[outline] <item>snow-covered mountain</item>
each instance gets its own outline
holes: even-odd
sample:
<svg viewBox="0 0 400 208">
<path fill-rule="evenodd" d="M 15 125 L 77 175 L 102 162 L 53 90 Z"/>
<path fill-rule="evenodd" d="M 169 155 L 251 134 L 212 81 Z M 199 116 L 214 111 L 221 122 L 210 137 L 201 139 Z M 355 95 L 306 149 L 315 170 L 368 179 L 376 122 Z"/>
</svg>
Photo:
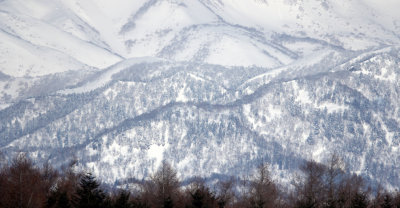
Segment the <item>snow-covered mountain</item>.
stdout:
<svg viewBox="0 0 400 208">
<path fill-rule="evenodd" d="M 245 174 L 261 160 L 269 162 L 279 181 L 284 183 L 304 159 L 323 161 L 335 151 L 347 162 L 349 169 L 390 188 L 400 185 L 399 147 L 400 143 L 399 79 L 400 43 L 400 2 L 396 0 L 358 0 L 344 1 L 322 0 L 289 0 L 277 1 L 255 0 L 138 0 L 129 2 L 124 0 L 2 0 L 0 6 L 0 148 L 10 158 L 14 152 L 27 151 L 39 162 L 49 161 L 60 166 L 74 156 L 80 159 L 81 168 L 89 169 L 109 183 L 133 177 L 139 178 L 146 177 L 164 159 L 170 160 L 184 179 L 198 174 L 207 177 L 235 174 Z"/>
</svg>

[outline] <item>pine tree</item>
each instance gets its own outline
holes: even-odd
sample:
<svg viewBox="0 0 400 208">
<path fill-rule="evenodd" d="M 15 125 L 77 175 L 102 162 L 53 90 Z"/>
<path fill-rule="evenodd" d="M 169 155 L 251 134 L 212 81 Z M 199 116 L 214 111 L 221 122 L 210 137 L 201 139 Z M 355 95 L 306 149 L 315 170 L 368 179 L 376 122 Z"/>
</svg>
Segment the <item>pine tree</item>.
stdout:
<svg viewBox="0 0 400 208">
<path fill-rule="evenodd" d="M 192 206 L 196 208 L 201 208 L 203 207 L 203 203 L 204 197 L 200 190 L 199 189 L 195 191 L 195 193 L 191 195 L 192 197 Z"/>
<path fill-rule="evenodd" d="M 87 173 L 81 178 L 77 192 L 77 200 L 78 204 L 77 204 L 79 208 L 95 208 L 104 207 L 105 194 L 103 192 L 99 187 L 100 185 L 95 179 L 95 178 L 91 173 Z"/>
<path fill-rule="evenodd" d="M 122 190 L 124 191 L 121 191 L 118 195 L 116 199 L 113 207 L 116 208 L 130 208 L 131 206 L 129 202 L 130 194 L 130 192 L 126 191 Z"/>
<path fill-rule="evenodd" d="M 394 195 L 393 200 L 392 199 L 393 203 L 392 201 L 394 207 L 396 208 L 400 208 L 400 192 L 396 192 Z"/>
<path fill-rule="evenodd" d="M 48 196 L 45 208 L 72 208 L 70 200 L 68 198 L 67 193 L 58 189 L 54 191 Z"/>
<path fill-rule="evenodd" d="M 188 188 L 187 191 L 189 198 L 190 198 L 188 202 L 189 206 L 187 207 L 200 208 L 206 208 L 217 207 L 217 201 L 215 193 L 214 193 L 209 189 L 205 183 L 204 179 L 200 178 L 195 178 Z"/>
<path fill-rule="evenodd" d="M 392 208 L 392 198 L 390 194 L 386 193 L 383 198 L 383 202 L 381 206 L 383 208 Z"/>
<path fill-rule="evenodd" d="M 367 208 L 368 206 L 368 200 L 366 194 L 362 193 L 359 193 L 359 192 L 355 194 L 352 200 L 351 207 L 352 208 Z"/>
<path fill-rule="evenodd" d="M 165 199 L 164 198 L 163 208 L 173 208 L 174 207 L 172 198 L 169 196 Z"/>
</svg>

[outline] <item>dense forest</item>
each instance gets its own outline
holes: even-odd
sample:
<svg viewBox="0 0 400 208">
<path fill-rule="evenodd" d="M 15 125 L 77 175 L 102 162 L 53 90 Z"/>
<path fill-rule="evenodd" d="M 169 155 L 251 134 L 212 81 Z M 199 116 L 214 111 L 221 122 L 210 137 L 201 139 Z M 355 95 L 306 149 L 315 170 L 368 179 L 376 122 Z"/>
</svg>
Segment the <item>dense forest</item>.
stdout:
<svg viewBox="0 0 400 208">
<path fill-rule="evenodd" d="M 244 177 L 240 176 L 218 181 L 213 183 L 207 183 L 201 178 L 196 178 L 184 183 L 180 181 L 175 170 L 167 161 L 163 161 L 157 171 L 150 176 L 147 180 L 136 183 L 128 189 L 114 189 L 101 184 L 90 172 L 76 171 L 76 161 L 72 161 L 68 166 L 56 170 L 49 163 L 39 167 L 23 154 L 19 154 L 10 162 L 2 162 L 0 173 L 0 207 L 5 208 L 95 208 L 103 208 L 172 207 L 199 208 L 246 207 L 323 208 L 333 208 L 337 207 L 352 208 L 372 207 L 377 208 L 387 208 L 400 207 L 400 192 L 390 193 L 381 188 L 371 189 L 360 176 L 345 171 L 345 165 L 337 155 L 333 154 L 327 164 L 321 164 L 314 161 L 307 161 L 299 167 L 301 174 L 292 179 L 292 188 L 284 189 L 273 181 L 267 164 L 261 163 L 254 171 L 254 175 Z"/>
</svg>

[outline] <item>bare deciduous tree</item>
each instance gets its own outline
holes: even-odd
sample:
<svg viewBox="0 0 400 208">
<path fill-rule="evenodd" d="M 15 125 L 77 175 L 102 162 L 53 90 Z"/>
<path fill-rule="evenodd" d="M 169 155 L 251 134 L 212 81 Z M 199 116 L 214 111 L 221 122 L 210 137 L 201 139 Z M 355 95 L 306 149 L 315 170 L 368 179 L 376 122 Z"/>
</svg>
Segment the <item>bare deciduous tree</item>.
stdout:
<svg viewBox="0 0 400 208">
<path fill-rule="evenodd" d="M 168 207 L 179 201 L 178 200 L 180 193 L 179 186 L 180 188 L 180 183 L 177 177 L 176 171 L 172 168 L 170 164 L 164 160 L 159 168 L 156 173 L 153 174 L 150 178 L 151 180 L 145 183 L 143 188 L 144 188 L 143 198 L 148 203 L 152 205 L 152 207 Z"/>
<path fill-rule="evenodd" d="M 263 163 L 258 166 L 258 167 L 257 171 L 252 181 L 251 180 L 249 195 L 250 193 L 249 199 L 250 207 L 261 208 L 276 207 L 277 195 L 278 195 L 276 186 L 272 180 L 271 179 L 270 173 L 268 169 L 268 164 L 264 163 Z"/>
<path fill-rule="evenodd" d="M 0 174 L 2 179 L 1 182 L 2 182 L 1 187 L 0 206 L 5 208 L 9 207 L 16 208 L 14 207 L 23 208 L 27 208 L 42 207 L 46 199 L 46 194 L 48 190 L 49 185 L 42 182 L 42 178 L 43 180 L 40 170 L 34 167 L 32 161 L 27 158 L 25 154 L 19 154 L 12 162 L 10 166 L 4 169 Z"/>
<path fill-rule="evenodd" d="M 219 181 L 217 184 L 217 200 L 218 206 L 219 208 L 223 208 L 227 206 L 231 203 L 235 196 L 234 188 L 235 184 L 235 181 L 233 177 L 232 177 L 225 181 Z"/>
<path fill-rule="evenodd" d="M 304 173 L 304 181 L 300 182 L 296 184 L 296 195 L 297 201 L 295 207 L 321 207 L 321 204 L 324 200 L 324 179 L 323 177 L 325 173 L 326 167 L 323 165 L 314 161 L 307 161 L 304 165 L 300 166 L 300 170 Z"/>
<path fill-rule="evenodd" d="M 326 180 L 325 178 L 326 184 L 326 201 L 324 207 L 331 208 L 338 207 L 338 190 L 339 186 L 338 181 L 340 181 L 340 179 L 345 177 L 345 164 L 341 159 L 335 152 L 334 154 L 332 154 L 328 161 L 328 165 L 326 169 Z"/>
</svg>

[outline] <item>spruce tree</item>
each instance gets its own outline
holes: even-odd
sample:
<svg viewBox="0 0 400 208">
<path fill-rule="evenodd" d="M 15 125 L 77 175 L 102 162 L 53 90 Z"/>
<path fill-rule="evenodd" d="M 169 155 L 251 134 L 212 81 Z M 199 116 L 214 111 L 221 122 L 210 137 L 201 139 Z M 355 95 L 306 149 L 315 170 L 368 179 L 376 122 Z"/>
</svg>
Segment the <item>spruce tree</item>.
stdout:
<svg viewBox="0 0 400 208">
<path fill-rule="evenodd" d="M 173 208 L 174 207 L 172 198 L 169 196 L 165 199 L 164 198 L 163 208 Z"/>
<path fill-rule="evenodd" d="M 120 192 L 117 197 L 114 204 L 114 208 L 128 208 L 132 207 L 130 203 L 129 204 L 130 192 L 124 190 Z"/>
<path fill-rule="evenodd" d="M 369 203 L 368 204 L 368 200 L 366 194 L 362 193 L 359 193 L 359 192 L 355 194 L 352 200 L 351 208 L 367 208 Z"/>
<path fill-rule="evenodd" d="M 43 207 L 48 208 L 72 208 L 71 203 L 68 198 L 67 193 L 58 189 L 52 192 L 51 192 L 47 199 L 46 205 Z"/>
<path fill-rule="evenodd" d="M 77 192 L 77 204 L 79 208 L 97 208 L 104 207 L 105 194 L 103 192 L 99 187 L 100 185 L 95 179 L 95 177 L 90 173 L 86 173 L 81 179 L 76 194 Z"/>
<path fill-rule="evenodd" d="M 392 205 L 392 198 L 390 194 L 386 193 L 383 198 L 383 202 L 381 206 L 383 208 L 390 208 L 394 207 Z"/>
<path fill-rule="evenodd" d="M 199 188 L 198 190 L 196 190 L 194 194 L 190 195 L 192 196 L 192 206 L 196 208 L 201 208 L 203 207 L 203 203 L 204 197 L 203 192 L 202 194 Z"/>
</svg>

